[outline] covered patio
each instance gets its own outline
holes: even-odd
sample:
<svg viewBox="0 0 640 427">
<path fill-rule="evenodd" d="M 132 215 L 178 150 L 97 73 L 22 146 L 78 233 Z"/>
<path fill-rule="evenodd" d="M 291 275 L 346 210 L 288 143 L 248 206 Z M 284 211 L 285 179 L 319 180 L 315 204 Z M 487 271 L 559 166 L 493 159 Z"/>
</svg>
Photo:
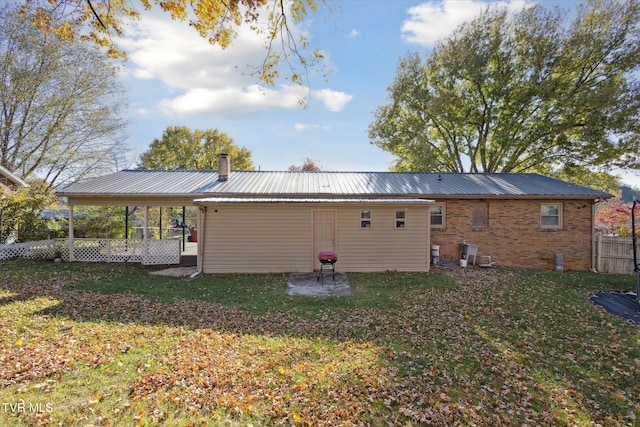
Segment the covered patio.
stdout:
<svg viewBox="0 0 640 427">
<path fill-rule="evenodd" d="M 142 207 L 144 212 L 144 221 L 141 227 L 130 227 L 128 215 L 125 215 L 125 234 L 125 238 L 77 238 L 74 227 L 74 207 L 79 206 L 70 204 L 69 225 L 69 235 L 65 243 L 59 242 L 57 246 L 63 260 L 68 261 L 120 263 L 140 263 L 144 265 L 168 265 L 189 263 L 195 265 L 198 257 L 197 227 L 178 226 L 174 227 L 163 225 L 161 220 L 160 225 L 150 225 L 149 216 L 149 210 L 155 207 L 146 205 Z"/>
<path fill-rule="evenodd" d="M 174 171 L 168 175 L 165 171 L 132 170 L 97 178 L 87 182 L 72 185 L 57 193 L 62 197 L 66 197 L 69 205 L 69 234 L 65 245 L 60 251 L 62 258 L 69 261 L 102 262 L 134 262 L 146 265 L 163 264 L 172 265 L 184 263 L 198 264 L 202 252 L 201 239 L 197 239 L 197 233 L 203 229 L 202 208 L 195 208 L 194 200 L 205 195 L 209 189 L 217 183 L 217 174 L 206 171 Z M 126 224 L 125 239 L 90 239 L 77 237 L 74 228 L 74 213 L 80 206 L 115 206 L 124 207 L 127 211 L 131 207 L 138 207 L 142 213 L 141 224 Z M 178 219 L 179 224 L 174 225 L 169 221 L 157 220 L 163 215 L 149 214 L 155 209 L 172 208 L 190 209 L 196 213 L 189 222 L 182 213 Z"/>
</svg>

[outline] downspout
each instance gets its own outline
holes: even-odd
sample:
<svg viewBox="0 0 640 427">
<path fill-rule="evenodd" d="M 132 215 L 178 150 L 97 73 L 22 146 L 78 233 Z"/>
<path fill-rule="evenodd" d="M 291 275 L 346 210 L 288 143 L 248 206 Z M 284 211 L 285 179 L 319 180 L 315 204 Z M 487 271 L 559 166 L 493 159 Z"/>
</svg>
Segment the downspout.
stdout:
<svg viewBox="0 0 640 427">
<path fill-rule="evenodd" d="M 592 205 L 591 232 L 592 230 L 591 237 L 592 263 L 590 271 L 594 273 L 598 273 L 597 266 L 597 256 L 595 239 L 596 237 L 595 225 L 596 207 L 598 201 L 596 199 Z"/>
</svg>

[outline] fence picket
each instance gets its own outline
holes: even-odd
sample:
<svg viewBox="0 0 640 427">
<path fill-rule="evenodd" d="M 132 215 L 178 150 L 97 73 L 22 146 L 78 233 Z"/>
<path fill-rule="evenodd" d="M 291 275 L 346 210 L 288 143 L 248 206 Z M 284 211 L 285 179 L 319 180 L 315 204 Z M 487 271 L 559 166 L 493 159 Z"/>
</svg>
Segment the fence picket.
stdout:
<svg viewBox="0 0 640 427">
<path fill-rule="evenodd" d="M 631 275 L 634 274 L 633 243 L 631 237 L 607 236 L 598 235 L 595 244 L 597 249 L 596 251 L 598 271 L 602 273 L 627 274 Z M 640 245 L 637 241 L 636 246 L 638 257 L 640 257 Z"/>
</svg>

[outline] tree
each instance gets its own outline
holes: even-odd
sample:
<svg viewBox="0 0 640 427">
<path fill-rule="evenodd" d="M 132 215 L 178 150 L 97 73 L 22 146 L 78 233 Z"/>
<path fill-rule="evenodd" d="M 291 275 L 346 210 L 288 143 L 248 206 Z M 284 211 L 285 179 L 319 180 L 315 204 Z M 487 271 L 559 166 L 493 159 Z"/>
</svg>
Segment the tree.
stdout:
<svg viewBox="0 0 640 427">
<path fill-rule="evenodd" d="M 580 185 L 604 191 L 614 195 L 620 194 L 623 188 L 623 184 L 619 178 L 606 172 L 597 172 L 591 171 L 585 168 L 577 167 L 574 165 L 564 165 L 563 167 L 549 172 L 548 175 L 554 178 Z"/>
<path fill-rule="evenodd" d="M 293 165 L 288 168 L 289 171 L 308 172 L 318 172 L 322 170 L 318 163 L 310 158 L 306 157 L 304 160 L 302 165 Z"/>
<path fill-rule="evenodd" d="M 0 19 L 0 163 L 25 179 L 36 176 L 43 177 L 52 186 L 66 184 L 85 177 L 111 171 L 113 163 L 124 151 L 122 132 L 126 124 L 122 117 L 124 103 L 124 92 L 119 82 L 116 69 L 98 52 L 62 39 L 54 34 L 44 34 L 33 27 L 14 10 L 4 7 Z"/>
<path fill-rule="evenodd" d="M 203 131 L 199 130 L 191 131 L 187 126 L 169 126 L 163 133 L 162 137 L 153 141 L 147 151 L 141 155 L 139 167 L 143 169 L 184 170 L 213 170 L 218 168 L 218 162 L 220 154 L 228 154 L 231 160 L 233 169 L 246 170 L 254 170 L 250 151 L 243 147 L 236 146 L 231 138 L 216 129 Z"/>
<path fill-rule="evenodd" d="M 105 238 L 113 239 L 125 237 L 125 207 L 119 206 L 83 206 L 74 210 L 74 237 Z"/>
<path fill-rule="evenodd" d="M 235 0 L 231 1 L 217 0 L 139 0 L 139 6 L 135 7 L 125 0 L 22 0 L 27 6 L 38 5 L 38 13 L 32 18 L 32 24 L 46 32 L 52 32 L 70 40 L 78 38 L 107 48 L 111 57 L 125 57 L 124 53 L 114 41 L 113 36 L 124 36 L 125 21 L 141 19 L 140 8 L 147 12 L 157 7 L 169 14 L 173 20 L 185 21 L 210 43 L 225 48 L 229 47 L 237 35 L 240 26 L 248 26 L 250 30 L 263 37 L 266 51 L 265 59 L 257 71 L 263 81 L 272 85 L 280 77 L 278 67 L 282 63 L 288 64 L 291 71 L 289 79 L 295 83 L 301 83 L 301 73 L 293 64 L 292 58 L 298 62 L 304 72 L 310 67 L 317 68 L 324 58 L 318 50 L 308 52 L 309 40 L 305 32 L 295 33 L 291 25 L 304 21 L 308 14 L 317 10 L 318 4 L 316 0 Z M 82 33 L 79 28 L 88 28 L 88 32 Z"/>
<path fill-rule="evenodd" d="M 631 206 L 618 199 L 616 200 L 611 200 L 598 204 L 595 220 L 595 226 L 597 230 L 607 235 L 626 236 L 631 236 L 632 232 L 631 227 Z"/>
<path fill-rule="evenodd" d="M 0 194 L 0 243 L 6 242 L 9 237 L 13 236 L 16 242 L 21 242 L 38 240 L 49 238 L 50 233 L 45 220 L 41 218 L 42 211 L 55 202 L 56 198 L 55 194 L 51 187 L 41 180 L 30 182 L 30 187 L 20 188 L 15 194 Z"/>
<path fill-rule="evenodd" d="M 391 102 L 378 108 L 368 132 L 372 143 L 397 156 L 394 170 L 472 172 L 531 172 L 549 173 L 566 165 L 573 171 L 595 167 L 637 167 L 639 149 L 640 86 L 637 73 L 640 55 L 640 13 L 637 1 L 592 0 L 579 8 L 572 23 L 565 22 L 566 13 L 559 9 L 548 11 L 537 5 L 512 16 L 503 9 L 488 9 L 474 20 L 461 26 L 447 39 L 438 44 L 425 61 L 417 54 L 409 54 L 400 61 L 395 79 L 389 90 Z"/>
</svg>

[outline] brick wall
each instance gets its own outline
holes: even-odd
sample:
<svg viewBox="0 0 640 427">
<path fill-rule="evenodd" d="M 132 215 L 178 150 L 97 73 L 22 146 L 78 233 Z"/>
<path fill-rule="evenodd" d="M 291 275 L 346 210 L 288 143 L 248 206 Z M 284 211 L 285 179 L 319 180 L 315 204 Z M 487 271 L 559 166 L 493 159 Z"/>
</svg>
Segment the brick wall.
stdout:
<svg viewBox="0 0 640 427">
<path fill-rule="evenodd" d="M 480 246 L 478 255 L 491 255 L 493 261 L 502 266 L 554 269 L 554 253 L 564 254 L 564 268 L 568 270 L 587 270 L 591 269 L 592 227 L 592 200 L 495 200 L 491 199 L 475 200 L 451 200 L 435 200 L 445 204 L 445 229 L 432 228 L 431 243 L 440 245 L 441 259 L 457 260 L 459 252 L 459 245 L 463 240 Z M 540 205 L 547 203 L 562 203 L 562 227 L 558 229 L 544 229 L 540 227 Z M 486 228 L 472 228 L 472 221 L 479 223 L 478 212 L 482 212 L 482 207 L 486 208 Z M 477 216 L 474 221 L 474 210 Z"/>
</svg>

